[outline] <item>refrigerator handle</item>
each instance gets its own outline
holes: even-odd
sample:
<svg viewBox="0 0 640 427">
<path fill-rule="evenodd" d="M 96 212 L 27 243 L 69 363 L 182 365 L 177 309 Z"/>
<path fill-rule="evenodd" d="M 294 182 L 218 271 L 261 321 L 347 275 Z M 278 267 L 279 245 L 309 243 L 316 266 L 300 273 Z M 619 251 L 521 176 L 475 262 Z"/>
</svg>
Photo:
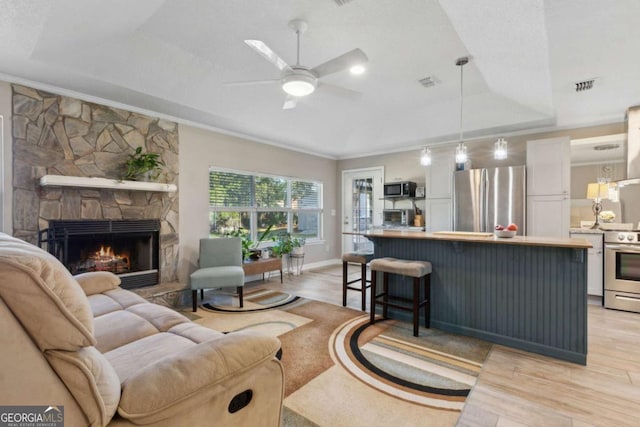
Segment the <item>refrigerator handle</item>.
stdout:
<svg viewBox="0 0 640 427">
<path fill-rule="evenodd" d="M 480 182 L 480 218 L 480 232 L 487 232 L 487 223 L 486 225 L 487 217 L 487 169 L 483 168 L 481 171 Z"/>
</svg>

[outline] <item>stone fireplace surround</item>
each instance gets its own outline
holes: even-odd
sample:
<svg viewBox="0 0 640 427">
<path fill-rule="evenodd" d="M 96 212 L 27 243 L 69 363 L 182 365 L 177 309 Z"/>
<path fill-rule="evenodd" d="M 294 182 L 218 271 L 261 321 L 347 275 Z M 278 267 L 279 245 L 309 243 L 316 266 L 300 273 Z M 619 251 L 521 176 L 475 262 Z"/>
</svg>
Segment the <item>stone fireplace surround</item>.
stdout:
<svg viewBox="0 0 640 427">
<path fill-rule="evenodd" d="M 13 170 L 13 235 L 36 244 L 39 230 L 47 228 L 49 220 L 160 219 L 160 255 L 161 287 L 176 280 L 179 240 L 179 222 L 178 193 L 46 187 L 39 186 L 39 179 L 45 175 L 57 175 L 119 179 L 124 173 L 125 162 L 138 146 L 149 152 L 158 153 L 166 166 L 158 181 L 178 185 L 178 170 L 179 141 L 177 123 L 14 84 L 12 88 Z"/>
</svg>

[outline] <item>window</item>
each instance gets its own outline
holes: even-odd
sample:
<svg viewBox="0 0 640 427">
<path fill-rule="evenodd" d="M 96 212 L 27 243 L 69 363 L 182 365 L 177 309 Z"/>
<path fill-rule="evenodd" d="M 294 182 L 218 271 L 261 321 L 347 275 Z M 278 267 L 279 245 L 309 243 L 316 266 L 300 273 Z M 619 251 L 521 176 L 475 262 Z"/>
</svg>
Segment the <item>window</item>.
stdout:
<svg viewBox="0 0 640 427">
<path fill-rule="evenodd" d="M 322 183 L 292 178 L 266 175 L 255 175 L 249 173 L 210 168 L 209 176 L 210 235 L 221 236 L 240 228 L 248 230 L 250 238 L 255 241 L 271 226 L 270 236 L 288 233 L 295 237 L 304 238 L 309 241 L 322 239 L 321 226 L 322 202 Z"/>
</svg>

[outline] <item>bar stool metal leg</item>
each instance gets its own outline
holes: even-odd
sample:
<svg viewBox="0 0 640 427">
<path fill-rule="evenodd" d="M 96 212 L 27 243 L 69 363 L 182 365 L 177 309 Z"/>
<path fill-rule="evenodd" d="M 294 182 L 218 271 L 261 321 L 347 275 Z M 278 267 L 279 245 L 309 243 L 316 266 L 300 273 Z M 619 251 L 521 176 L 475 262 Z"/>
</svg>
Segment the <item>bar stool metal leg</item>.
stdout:
<svg viewBox="0 0 640 427">
<path fill-rule="evenodd" d="M 383 310 L 383 318 L 386 319 L 388 318 L 388 303 L 389 273 L 385 272 L 383 272 L 383 303 L 384 301 Z"/>
</svg>

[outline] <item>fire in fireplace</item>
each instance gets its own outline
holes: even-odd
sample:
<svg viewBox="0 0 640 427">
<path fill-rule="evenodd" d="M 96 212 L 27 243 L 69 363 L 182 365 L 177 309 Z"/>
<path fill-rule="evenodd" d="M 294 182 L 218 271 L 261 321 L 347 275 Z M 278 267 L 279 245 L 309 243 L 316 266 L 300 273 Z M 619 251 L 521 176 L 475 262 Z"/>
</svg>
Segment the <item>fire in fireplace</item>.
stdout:
<svg viewBox="0 0 640 427">
<path fill-rule="evenodd" d="M 159 234 L 160 224 L 159 220 L 57 220 L 49 222 L 49 228 L 40 232 L 40 244 L 44 246 L 62 262 L 73 275 L 93 271 L 108 271 L 120 276 L 123 288 L 131 289 L 156 284 L 159 280 Z"/>
</svg>

